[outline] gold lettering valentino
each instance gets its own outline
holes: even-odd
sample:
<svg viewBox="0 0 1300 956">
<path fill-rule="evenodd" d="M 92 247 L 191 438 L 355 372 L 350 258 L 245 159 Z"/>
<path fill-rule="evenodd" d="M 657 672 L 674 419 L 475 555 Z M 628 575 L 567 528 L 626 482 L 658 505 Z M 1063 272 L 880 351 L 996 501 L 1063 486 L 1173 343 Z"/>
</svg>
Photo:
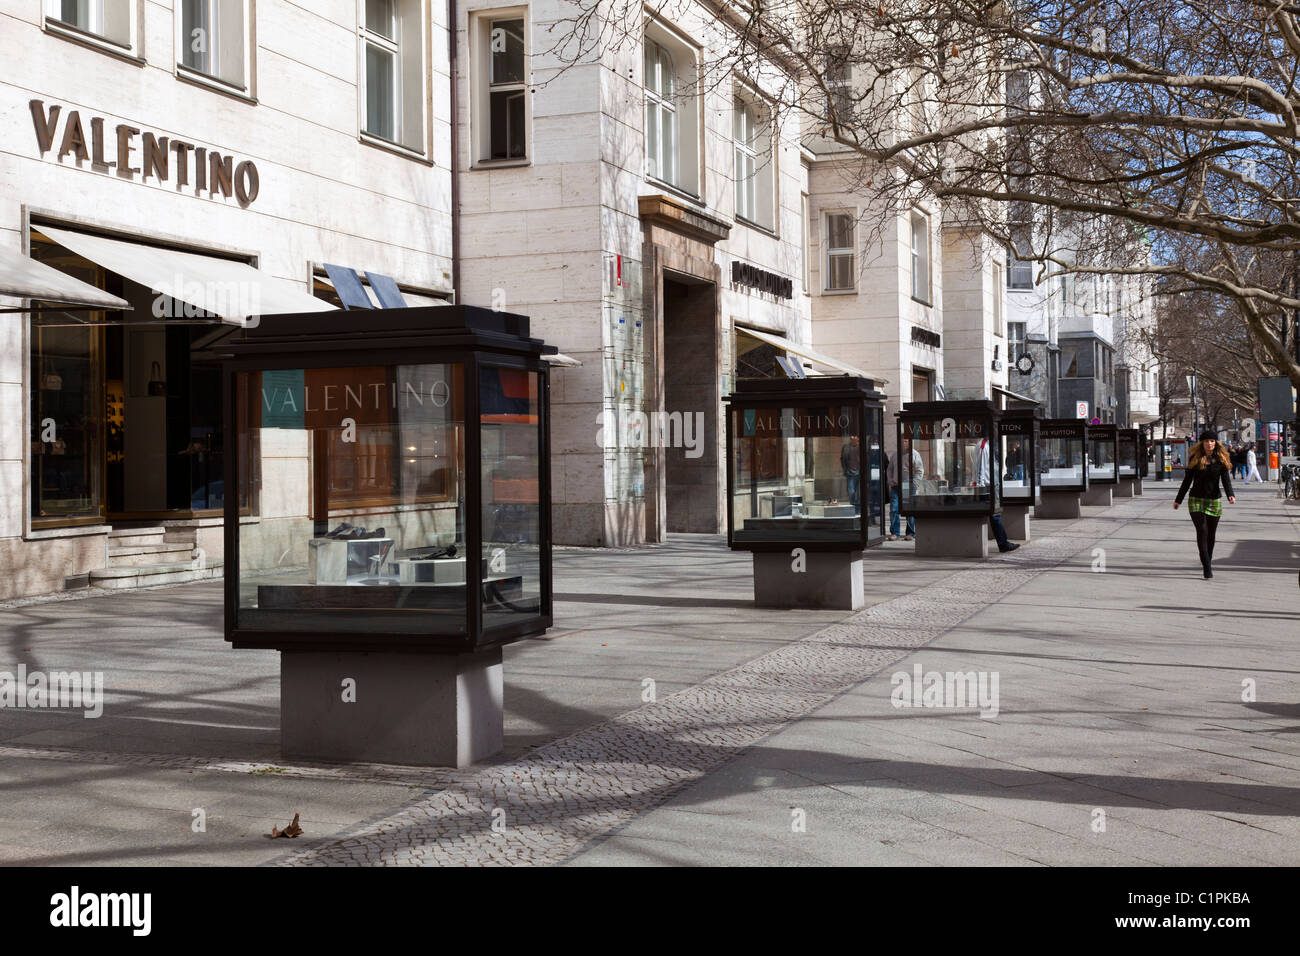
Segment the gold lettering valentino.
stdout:
<svg viewBox="0 0 1300 956">
<path fill-rule="evenodd" d="M 47 108 L 43 101 L 34 99 L 29 102 L 38 148 L 42 157 L 53 151 L 56 162 L 63 163 L 69 156 L 79 168 L 88 165 L 95 173 L 115 173 L 118 177 L 163 185 L 172 182 L 178 192 L 192 183 L 194 196 L 234 198 L 241 208 L 249 207 L 259 195 L 260 181 L 256 165 L 250 160 L 236 162 L 234 156 L 141 130 L 126 124 L 117 124 L 111 133 L 106 132 L 104 118 L 89 117 L 89 138 L 79 110 L 64 111 L 58 103 Z M 107 159 L 105 153 L 106 143 L 115 159 Z"/>
</svg>

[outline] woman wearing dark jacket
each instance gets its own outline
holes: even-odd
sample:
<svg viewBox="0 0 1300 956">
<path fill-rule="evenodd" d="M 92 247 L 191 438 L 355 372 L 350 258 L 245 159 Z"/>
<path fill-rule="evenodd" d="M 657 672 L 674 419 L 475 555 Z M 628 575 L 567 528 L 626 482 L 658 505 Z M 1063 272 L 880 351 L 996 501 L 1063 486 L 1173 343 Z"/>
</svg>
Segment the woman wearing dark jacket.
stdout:
<svg viewBox="0 0 1300 956">
<path fill-rule="evenodd" d="M 1176 510 L 1188 495 L 1188 511 L 1195 527 L 1204 578 L 1213 578 L 1211 565 L 1217 525 L 1222 514 L 1221 484 L 1230 504 L 1236 504 L 1230 476 L 1231 464 L 1227 449 L 1217 441 L 1214 433 L 1205 430 L 1190 455 L 1184 477 L 1173 506 Z"/>
</svg>

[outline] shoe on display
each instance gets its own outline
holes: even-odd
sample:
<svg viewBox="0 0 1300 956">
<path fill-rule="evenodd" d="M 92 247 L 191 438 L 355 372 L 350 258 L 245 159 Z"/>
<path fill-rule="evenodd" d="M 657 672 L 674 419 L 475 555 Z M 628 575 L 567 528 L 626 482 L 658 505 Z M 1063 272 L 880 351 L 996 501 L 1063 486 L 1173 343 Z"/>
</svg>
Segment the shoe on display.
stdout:
<svg viewBox="0 0 1300 956">
<path fill-rule="evenodd" d="M 386 537 L 385 531 L 385 527 L 380 527 L 373 532 L 366 535 L 363 537 L 374 539 L 378 539 Z"/>
<path fill-rule="evenodd" d="M 323 537 L 330 538 L 337 538 L 341 537 L 349 530 L 353 528 L 352 524 L 342 523 L 331 531 L 324 534 Z"/>
<path fill-rule="evenodd" d="M 1013 551 L 1019 549 L 1020 545 L 1017 543 L 1010 543 L 1005 547 L 999 547 L 999 550 L 1004 553 Z"/>
</svg>

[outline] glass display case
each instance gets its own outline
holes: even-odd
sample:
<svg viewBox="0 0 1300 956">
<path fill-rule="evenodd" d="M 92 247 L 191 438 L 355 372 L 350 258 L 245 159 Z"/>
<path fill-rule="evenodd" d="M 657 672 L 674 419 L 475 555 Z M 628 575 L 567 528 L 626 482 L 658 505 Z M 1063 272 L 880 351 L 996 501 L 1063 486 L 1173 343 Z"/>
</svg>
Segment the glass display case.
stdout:
<svg viewBox="0 0 1300 956">
<path fill-rule="evenodd" d="M 239 492 L 225 497 L 227 638 L 237 647 L 439 650 L 465 653 L 544 631 L 551 623 L 548 373 L 540 355 L 555 350 L 528 336 L 528 318 L 471 307 L 432 307 L 271 317 L 223 346 L 228 398 L 226 484 Z"/>
<path fill-rule="evenodd" d="M 1085 450 L 1087 425 L 1083 419 L 1049 419 L 1040 422 L 1036 464 L 1036 480 L 1040 491 L 1086 491 L 1088 484 Z"/>
<path fill-rule="evenodd" d="M 1140 429 L 1119 429 L 1117 433 L 1117 473 L 1119 478 L 1135 478 L 1141 475 L 1141 465 L 1145 457 L 1142 453 Z"/>
<path fill-rule="evenodd" d="M 1039 426 L 1043 414 L 1041 406 L 1027 408 L 1002 410 L 998 425 L 998 473 L 1000 477 L 1003 504 L 1034 504 L 1038 495 L 1037 470 L 1034 466 L 1038 453 Z"/>
<path fill-rule="evenodd" d="M 869 379 L 842 376 L 801 379 L 741 379 L 727 400 L 728 498 L 728 544 L 735 550 L 786 550 L 796 546 L 817 550 L 860 550 L 884 541 L 886 457 L 882 440 L 884 396 Z"/>
<path fill-rule="evenodd" d="M 996 474 L 998 409 L 989 401 L 908 402 L 899 413 L 896 452 L 900 466 L 900 513 L 904 515 L 944 514 L 997 514 L 1000 509 L 999 486 Z M 905 478 L 910 472 L 917 476 L 912 482 Z"/>
<path fill-rule="evenodd" d="M 1113 424 L 1087 425 L 1088 461 L 1088 477 L 1089 485 L 1100 484 L 1115 484 L 1118 479 L 1118 428 Z"/>
</svg>

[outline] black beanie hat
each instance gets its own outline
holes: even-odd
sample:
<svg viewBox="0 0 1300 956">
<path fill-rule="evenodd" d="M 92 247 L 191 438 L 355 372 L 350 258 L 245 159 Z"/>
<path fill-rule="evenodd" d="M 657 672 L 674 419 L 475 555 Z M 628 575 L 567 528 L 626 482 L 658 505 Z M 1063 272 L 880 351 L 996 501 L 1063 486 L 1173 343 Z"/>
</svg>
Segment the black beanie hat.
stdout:
<svg viewBox="0 0 1300 956">
<path fill-rule="evenodd" d="M 1199 436 L 1198 441 L 1214 440 L 1217 441 L 1217 435 L 1213 432 L 1205 429 Z"/>
</svg>

